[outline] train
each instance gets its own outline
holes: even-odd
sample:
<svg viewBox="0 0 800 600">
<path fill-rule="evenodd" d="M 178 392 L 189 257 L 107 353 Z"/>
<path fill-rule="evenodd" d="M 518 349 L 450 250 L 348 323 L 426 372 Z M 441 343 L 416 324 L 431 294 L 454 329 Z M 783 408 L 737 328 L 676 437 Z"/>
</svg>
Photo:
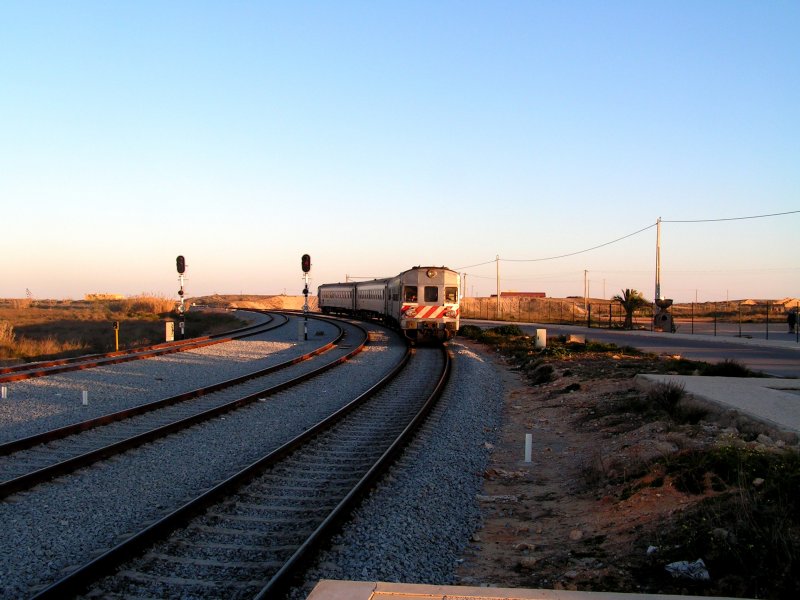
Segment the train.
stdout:
<svg viewBox="0 0 800 600">
<path fill-rule="evenodd" d="M 428 267 L 416 266 L 393 277 L 366 281 L 322 284 L 318 288 L 318 298 L 319 308 L 323 314 L 340 314 L 364 318 L 377 319 L 401 331 L 411 342 L 442 342 L 452 339 L 459 329 L 460 307 L 460 274 L 445 267 Z"/>
</svg>

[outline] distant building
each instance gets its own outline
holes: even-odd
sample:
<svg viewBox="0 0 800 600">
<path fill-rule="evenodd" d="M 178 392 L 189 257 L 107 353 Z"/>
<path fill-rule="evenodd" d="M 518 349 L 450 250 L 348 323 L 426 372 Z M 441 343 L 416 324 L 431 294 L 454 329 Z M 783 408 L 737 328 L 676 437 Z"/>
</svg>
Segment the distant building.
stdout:
<svg viewBox="0 0 800 600">
<path fill-rule="evenodd" d="M 503 298 L 546 298 L 546 293 L 542 292 L 525 292 L 505 291 L 501 291 L 500 295 L 502 299 Z M 491 297 L 496 297 L 496 294 L 492 294 Z"/>
<path fill-rule="evenodd" d="M 94 293 L 85 295 L 85 300 L 88 301 L 120 300 L 125 299 L 125 296 L 120 294 Z"/>
<path fill-rule="evenodd" d="M 792 308 L 796 308 L 800 306 L 800 299 L 788 297 L 777 301 L 774 304 L 781 305 L 787 309 Z"/>
</svg>

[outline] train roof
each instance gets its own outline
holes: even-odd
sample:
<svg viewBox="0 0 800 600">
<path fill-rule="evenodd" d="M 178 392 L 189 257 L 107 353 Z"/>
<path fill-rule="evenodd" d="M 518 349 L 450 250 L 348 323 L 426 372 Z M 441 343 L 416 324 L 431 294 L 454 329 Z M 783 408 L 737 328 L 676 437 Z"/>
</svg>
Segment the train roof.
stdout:
<svg viewBox="0 0 800 600">
<path fill-rule="evenodd" d="M 414 271 L 432 269 L 457 273 L 457 272 L 445 266 L 436 266 L 432 265 L 424 266 L 418 265 L 397 274 L 393 276 L 368 280 L 362 280 L 357 282 L 353 281 L 347 282 L 327 283 L 321 284 L 317 287 L 332 286 L 337 286 L 344 285 L 349 286 L 359 284 L 364 284 L 385 282 L 398 277 L 401 277 L 407 273 Z"/>
</svg>

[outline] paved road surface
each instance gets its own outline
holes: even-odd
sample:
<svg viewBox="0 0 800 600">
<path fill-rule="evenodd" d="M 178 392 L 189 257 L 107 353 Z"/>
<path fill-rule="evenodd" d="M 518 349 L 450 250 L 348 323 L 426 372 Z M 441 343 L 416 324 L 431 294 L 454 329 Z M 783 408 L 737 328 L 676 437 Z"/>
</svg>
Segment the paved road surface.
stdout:
<svg viewBox="0 0 800 600">
<path fill-rule="evenodd" d="M 673 381 L 683 386 L 692 395 L 747 414 L 770 425 L 800 435 L 800 381 L 794 380 L 800 376 L 800 345 L 789 339 L 773 339 L 723 338 L 711 336 L 662 333 L 643 331 L 607 330 L 572 326 L 519 323 L 521 329 L 532 334 L 535 329 L 546 328 L 548 337 L 558 335 L 579 334 L 595 341 L 635 347 L 648 352 L 678 355 L 688 359 L 715 362 L 734 360 L 752 369 L 777 377 L 793 379 L 705 377 L 658 375 L 640 375 L 636 378 L 656 383 L 660 381 Z M 469 320 L 469 323 L 484 327 L 509 323 Z"/>
<path fill-rule="evenodd" d="M 734 360 L 756 371 L 760 371 L 772 376 L 800 378 L 800 345 L 795 340 L 795 336 L 785 332 L 770 334 L 770 339 L 727 337 L 704 335 L 676 334 L 645 331 L 610 330 L 567 325 L 516 323 L 525 331 L 530 333 L 539 328 L 547 329 L 548 336 L 558 335 L 579 334 L 596 341 L 635 347 L 647 352 L 679 355 L 684 358 L 714 363 L 726 360 Z M 507 324 L 507 322 L 470 320 L 462 319 L 461 324 L 473 324 L 486 327 Z"/>
</svg>

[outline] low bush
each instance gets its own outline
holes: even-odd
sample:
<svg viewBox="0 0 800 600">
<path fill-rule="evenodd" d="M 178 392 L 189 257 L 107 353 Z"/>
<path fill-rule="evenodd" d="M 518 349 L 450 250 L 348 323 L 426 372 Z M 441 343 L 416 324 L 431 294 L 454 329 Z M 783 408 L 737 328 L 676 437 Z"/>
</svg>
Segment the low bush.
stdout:
<svg viewBox="0 0 800 600">
<path fill-rule="evenodd" d="M 734 360 L 728 360 L 718 363 L 708 363 L 680 358 L 667 360 L 666 369 L 667 371 L 683 375 L 717 376 L 732 377 L 762 377 L 762 374 L 752 371 L 740 363 Z"/>
<path fill-rule="evenodd" d="M 686 394 L 684 385 L 681 383 L 668 382 L 655 384 L 647 393 L 647 399 L 659 408 L 671 416 L 675 413 L 679 402 L 684 398 Z"/>
<path fill-rule="evenodd" d="M 472 325 L 466 325 L 461 327 L 458 331 L 458 335 L 471 339 L 476 340 L 480 339 L 483 334 L 483 330 L 479 327 Z"/>
<path fill-rule="evenodd" d="M 511 324 L 513 325 L 504 325 L 488 329 L 486 333 L 501 336 L 524 336 L 525 334 L 520 328 L 519 326 Z"/>
<path fill-rule="evenodd" d="M 673 527 L 663 529 L 654 543 L 665 550 L 660 556 L 660 563 L 701 556 L 714 577 L 714 595 L 750 597 L 797 598 L 800 593 L 800 581 L 796 576 L 800 558 L 800 454 L 795 450 L 772 450 L 754 445 L 737 446 L 731 445 L 698 452 L 686 452 L 664 459 L 665 469 L 677 488 L 687 493 L 711 496 L 689 512 Z M 663 566 L 660 574 L 653 576 L 664 579 Z"/>
<path fill-rule="evenodd" d="M 701 375 L 708 376 L 733 377 L 755 377 L 760 375 L 752 371 L 742 364 L 734 360 L 727 359 L 719 363 L 707 364 L 701 371 Z"/>
</svg>

